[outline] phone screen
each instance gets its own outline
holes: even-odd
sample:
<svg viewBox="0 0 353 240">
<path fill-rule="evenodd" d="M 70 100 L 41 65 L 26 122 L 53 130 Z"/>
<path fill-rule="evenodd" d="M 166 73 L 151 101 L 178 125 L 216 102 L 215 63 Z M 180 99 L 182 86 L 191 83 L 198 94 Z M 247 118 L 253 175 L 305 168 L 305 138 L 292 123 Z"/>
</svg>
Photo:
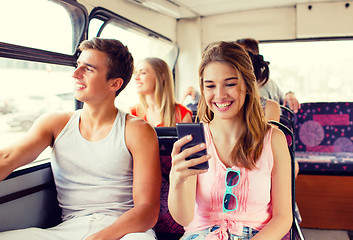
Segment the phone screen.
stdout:
<svg viewBox="0 0 353 240">
<path fill-rule="evenodd" d="M 202 123 L 177 123 L 176 127 L 177 129 L 178 139 L 182 138 L 187 135 L 192 135 L 193 139 L 189 142 L 184 145 L 181 149 L 182 151 L 187 148 L 194 147 L 192 146 L 198 145 L 205 142 L 204 128 Z M 207 153 L 206 149 L 204 149 L 187 157 L 186 160 L 189 160 L 194 158 L 198 158 L 202 156 L 207 154 Z M 189 168 L 196 169 L 208 169 L 208 161 L 205 162 L 191 167 Z"/>
</svg>

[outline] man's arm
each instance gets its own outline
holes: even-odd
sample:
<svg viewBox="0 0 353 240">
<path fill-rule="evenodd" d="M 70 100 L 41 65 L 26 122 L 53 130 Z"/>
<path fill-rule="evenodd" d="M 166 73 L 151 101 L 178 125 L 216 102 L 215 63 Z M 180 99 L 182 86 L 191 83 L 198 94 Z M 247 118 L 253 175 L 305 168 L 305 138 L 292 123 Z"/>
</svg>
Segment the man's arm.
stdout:
<svg viewBox="0 0 353 240">
<path fill-rule="evenodd" d="M 191 86 L 189 86 L 184 92 L 181 98 L 180 104 L 181 103 L 183 104 L 185 100 L 188 96 L 191 96 L 192 99 L 195 99 L 196 95 L 196 93 L 195 89 Z"/>
<path fill-rule="evenodd" d="M 291 92 L 286 93 L 284 100 L 284 104 L 283 104 L 284 106 L 288 105 L 291 110 L 293 110 L 294 113 L 298 113 L 298 111 L 301 107 L 301 106 L 294 93 L 294 92 L 289 91 Z"/>
<path fill-rule="evenodd" d="M 278 96 L 279 98 L 279 103 L 282 105 L 286 106 L 288 105 L 291 110 L 295 113 L 297 113 L 300 108 L 300 104 L 296 97 L 294 93 L 290 91 L 285 94 L 281 91 L 279 87 L 275 82 L 271 80 L 271 82 L 269 85 L 273 86 L 272 87 L 273 94 Z"/>
<path fill-rule="evenodd" d="M 100 239 L 111 240 L 119 239 L 129 233 L 144 232 L 153 227 L 157 223 L 160 206 L 161 171 L 160 164 L 158 138 L 153 128 L 147 123 L 140 119 L 128 115 L 127 118 L 125 138 L 127 146 L 133 157 L 133 195 L 134 207 L 123 214 L 111 225 L 104 229 L 90 236 L 85 240 L 95 240 Z"/>
<path fill-rule="evenodd" d="M 60 115 L 63 116 L 63 114 L 54 113 L 50 113 L 44 115 L 37 119 L 31 129 L 27 132 L 25 136 L 20 139 L 12 144 L 4 148 L 0 149 L 0 182 L 4 179 L 17 168 L 26 164 L 30 163 L 38 157 L 40 153 L 53 143 L 55 131 L 58 129 L 60 118 L 56 118 Z"/>
</svg>

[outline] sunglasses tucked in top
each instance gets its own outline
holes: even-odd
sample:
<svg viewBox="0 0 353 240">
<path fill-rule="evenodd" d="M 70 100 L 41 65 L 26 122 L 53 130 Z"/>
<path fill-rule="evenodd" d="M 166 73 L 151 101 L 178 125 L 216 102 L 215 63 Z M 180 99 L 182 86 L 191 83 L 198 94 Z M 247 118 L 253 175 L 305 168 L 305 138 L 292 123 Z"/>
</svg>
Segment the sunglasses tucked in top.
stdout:
<svg viewBox="0 0 353 240">
<path fill-rule="evenodd" d="M 231 211 L 235 211 L 238 207 L 238 200 L 236 196 L 232 193 L 232 188 L 238 185 L 240 181 L 240 171 L 238 170 L 234 170 L 230 168 L 227 168 L 227 171 L 225 177 L 225 187 L 226 185 L 225 193 L 223 199 L 223 212 L 226 213 Z"/>
</svg>

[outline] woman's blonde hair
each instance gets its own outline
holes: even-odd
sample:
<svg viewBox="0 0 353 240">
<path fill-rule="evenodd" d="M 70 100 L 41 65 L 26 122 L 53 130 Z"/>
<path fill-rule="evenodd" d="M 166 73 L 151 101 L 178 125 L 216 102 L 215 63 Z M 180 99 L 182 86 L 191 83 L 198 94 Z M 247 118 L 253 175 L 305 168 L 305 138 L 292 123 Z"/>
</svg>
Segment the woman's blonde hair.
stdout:
<svg viewBox="0 0 353 240">
<path fill-rule="evenodd" d="M 176 103 L 174 95 L 174 87 L 173 76 L 171 71 L 167 63 L 161 59 L 157 58 L 145 58 L 143 61 L 149 64 L 152 68 L 155 74 L 156 78 L 154 94 L 155 99 L 157 103 L 158 108 L 161 109 L 160 113 L 160 117 L 162 121 L 163 125 L 167 127 L 176 126 L 176 113 L 175 115 L 176 107 Z M 137 112 L 138 116 L 142 116 L 146 115 L 147 105 L 146 98 L 144 94 L 140 94 L 140 103 Z"/>
<path fill-rule="evenodd" d="M 270 127 L 266 121 L 264 115 L 260 102 L 260 98 L 251 60 L 248 54 L 238 44 L 230 42 L 218 42 L 210 45 L 204 50 L 199 70 L 199 80 L 201 92 L 201 96 L 197 114 L 197 118 L 206 123 L 210 122 L 214 117 L 213 113 L 206 103 L 204 95 L 204 90 L 203 75 L 205 67 L 210 63 L 215 62 L 225 63 L 237 70 L 239 74 L 242 74 L 246 90 L 245 101 L 241 110 L 244 114 L 245 130 L 238 140 L 231 153 L 232 163 L 236 165 L 251 169 L 255 167 L 256 163 L 260 156 L 262 151 L 264 138 Z"/>
</svg>

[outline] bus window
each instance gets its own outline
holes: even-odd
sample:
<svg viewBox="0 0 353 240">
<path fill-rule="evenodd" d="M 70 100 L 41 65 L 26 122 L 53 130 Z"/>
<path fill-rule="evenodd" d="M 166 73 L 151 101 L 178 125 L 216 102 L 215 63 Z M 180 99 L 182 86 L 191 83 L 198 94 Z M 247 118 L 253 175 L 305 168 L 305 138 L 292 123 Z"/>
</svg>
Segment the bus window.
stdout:
<svg viewBox="0 0 353 240">
<path fill-rule="evenodd" d="M 264 57 L 264 59 L 270 62 L 270 76 L 279 86 L 283 92 L 293 91 L 300 102 L 334 102 L 339 101 L 348 102 L 352 102 L 353 80 L 353 76 L 350 72 L 351 66 L 353 66 L 353 60 L 348 51 L 353 48 L 353 40 L 328 40 L 326 41 L 294 42 L 287 42 L 265 43 L 260 44 L 260 52 Z"/>
<path fill-rule="evenodd" d="M 74 110 L 73 83 L 71 76 L 73 68 L 66 66 L 61 66 L 50 64 L 0 58 L 0 126 L 0 146 L 4 146 L 10 142 L 12 142 L 24 135 L 29 129 L 37 118 L 46 112 L 58 110 Z M 40 159 L 49 157 L 50 150 L 48 148 L 40 157 Z"/>
<path fill-rule="evenodd" d="M 60 1 L 37 0 L 31 1 L 15 0 L 13 1 L 5 1 L 2 5 L 2 13 L 0 17 L 1 30 L 0 41 L 1 46 L 0 53 L 0 146 L 4 146 L 18 139 L 26 133 L 38 117 L 46 112 L 60 110 L 75 110 L 75 101 L 73 97 L 73 81 L 71 75 L 74 69 L 75 58 L 74 53 L 84 31 L 87 17 L 83 9 L 75 5 Z M 50 152 L 49 147 L 38 159 L 48 158 Z M 8 21 L 15 18 L 15 21 Z"/>
<path fill-rule="evenodd" d="M 1 42 L 14 44 L 22 46 L 68 54 L 73 54 L 78 40 L 73 45 L 72 40 L 77 33 L 74 33 L 77 29 L 72 27 L 72 22 L 71 20 L 73 17 L 65 7 L 52 1 L 44 0 L 27 1 L 19 0 L 13 0 L 11 1 L 6 1 L 2 3 L 2 8 L 4 11 L 0 15 L 0 20 L 2 32 L 0 39 Z M 75 20 L 78 22 L 83 21 L 81 15 L 81 20 L 75 16 Z M 14 17 L 16 17 L 16 21 L 11 21 Z M 17 16 L 13 16 L 15 12 Z M 80 29 L 81 33 L 84 29 Z"/>
<path fill-rule="evenodd" d="M 149 57 L 157 57 L 162 59 L 168 63 L 171 69 L 173 69 L 177 58 L 178 50 L 175 44 L 170 41 L 156 35 L 152 34 L 137 27 L 131 28 L 132 23 L 127 24 L 123 21 L 118 19 L 114 19 L 104 26 L 99 36 L 103 38 L 111 38 L 120 40 L 125 45 L 127 45 L 134 58 L 135 65 L 144 58 Z M 128 112 L 128 108 L 138 103 L 138 95 L 137 97 L 135 82 L 133 77 L 125 89 L 119 95 L 116 100 L 116 106 Z M 97 36 L 99 30 L 103 23 L 101 20 L 94 18 L 90 21 L 89 28 L 90 37 Z"/>
<path fill-rule="evenodd" d="M 105 22 L 101 20 L 96 18 L 94 18 L 90 20 L 88 32 L 88 39 L 92 39 L 94 37 L 98 36 L 99 31 L 102 26 L 104 23 Z"/>
</svg>

